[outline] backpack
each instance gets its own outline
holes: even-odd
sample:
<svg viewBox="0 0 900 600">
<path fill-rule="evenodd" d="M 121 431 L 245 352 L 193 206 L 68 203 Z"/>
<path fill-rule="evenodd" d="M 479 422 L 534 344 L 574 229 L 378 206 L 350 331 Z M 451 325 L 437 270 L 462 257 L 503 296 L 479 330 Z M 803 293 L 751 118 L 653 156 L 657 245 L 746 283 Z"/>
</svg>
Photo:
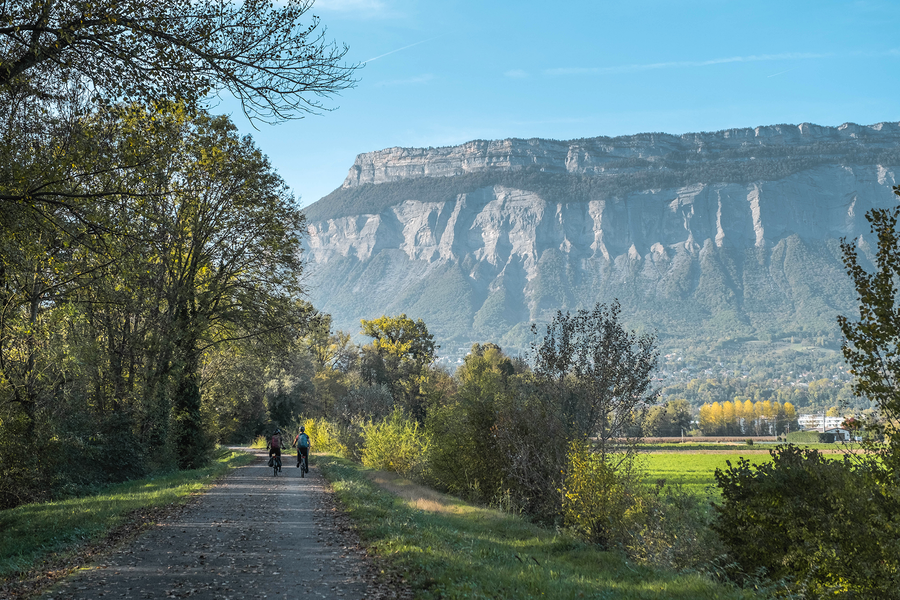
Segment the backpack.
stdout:
<svg viewBox="0 0 900 600">
<path fill-rule="evenodd" d="M 307 434 L 303 433 L 299 435 L 298 442 L 298 446 L 304 448 L 309 447 L 309 437 Z"/>
<path fill-rule="evenodd" d="M 280 437 L 276 435 L 273 435 L 271 439 L 271 448 L 276 449 L 280 449 Z"/>
</svg>

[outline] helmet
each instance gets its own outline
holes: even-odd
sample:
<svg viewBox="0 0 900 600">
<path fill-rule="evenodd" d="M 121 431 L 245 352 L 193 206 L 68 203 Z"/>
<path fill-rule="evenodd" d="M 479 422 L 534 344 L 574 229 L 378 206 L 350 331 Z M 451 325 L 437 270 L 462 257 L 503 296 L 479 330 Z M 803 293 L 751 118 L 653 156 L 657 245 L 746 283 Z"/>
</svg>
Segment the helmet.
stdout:
<svg viewBox="0 0 900 600">
<path fill-rule="evenodd" d="M 282 433 L 281 432 L 280 429 L 276 429 L 275 433 L 278 434 Z"/>
<path fill-rule="evenodd" d="M 305 427 L 303 426 L 300 427 L 300 432 L 304 432 L 305 431 Z"/>
</svg>

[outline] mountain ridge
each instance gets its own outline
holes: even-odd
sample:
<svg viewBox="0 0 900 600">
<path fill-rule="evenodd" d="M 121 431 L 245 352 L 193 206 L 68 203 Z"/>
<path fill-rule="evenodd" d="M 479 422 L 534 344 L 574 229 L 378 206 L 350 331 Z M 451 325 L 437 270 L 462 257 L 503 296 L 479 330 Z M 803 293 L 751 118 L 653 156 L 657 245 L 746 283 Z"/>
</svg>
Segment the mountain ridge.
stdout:
<svg viewBox="0 0 900 600">
<path fill-rule="evenodd" d="M 473 150 L 465 144 L 441 149 L 441 160 L 434 153 L 378 151 L 359 155 L 343 185 L 307 210 L 310 295 L 315 305 L 333 315 L 337 326 L 355 332 L 359 319 L 401 312 L 425 319 L 442 345 L 462 349 L 470 341 L 496 341 L 514 349 L 527 345 L 529 323 L 546 321 L 556 309 L 571 310 L 618 298 L 629 323 L 671 337 L 762 337 L 793 333 L 835 337 L 834 315 L 854 309 L 855 296 L 840 259 L 839 238 L 860 239 L 864 251 L 871 246 L 864 214 L 872 207 L 892 205 L 900 160 L 900 123 L 884 123 L 871 126 L 777 126 L 703 134 L 642 134 L 617 138 L 589 138 L 592 143 L 532 140 L 515 150 L 513 143 L 479 143 L 477 160 L 462 161 Z M 509 157 L 548 156 L 565 144 L 568 159 L 549 162 L 518 166 Z M 627 147 L 636 155 L 605 159 Z M 570 159 L 573 147 L 580 148 L 580 162 Z"/>
</svg>

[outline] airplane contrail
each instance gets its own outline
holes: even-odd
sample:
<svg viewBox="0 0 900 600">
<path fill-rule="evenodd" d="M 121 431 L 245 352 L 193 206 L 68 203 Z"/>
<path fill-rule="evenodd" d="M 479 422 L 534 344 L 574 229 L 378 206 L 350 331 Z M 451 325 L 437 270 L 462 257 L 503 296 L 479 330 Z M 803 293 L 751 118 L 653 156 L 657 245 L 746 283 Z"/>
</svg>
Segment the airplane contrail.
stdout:
<svg viewBox="0 0 900 600">
<path fill-rule="evenodd" d="M 775 77 L 797 69 L 799 67 L 795 67 L 790 69 L 777 73 L 767 76 L 767 78 Z"/>
<path fill-rule="evenodd" d="M 443 36 L 438 36 L 424 40 L 402 47 L 363 61 L 364 64 L 370 62 L 374 61 L 400 51 L 405 50 L 418 45 L 437 39 Z"/>
<path fill-rule="evenodd" d="M 742 63 L 766 61 L 799 60 L 830 58 L 834 54 L 804 53 L 785 53 L 781 54 L 773 54 L 725 57 L 698 61 L 678 61 L 642 64 L 633 64 L 608 67 L 568 67 L 548 69 L 543 72 L 549 75 L 607 74 L 617 74 L 653 70 L 679 68 L 702 67 L 734 63 Z"/>
</svg>

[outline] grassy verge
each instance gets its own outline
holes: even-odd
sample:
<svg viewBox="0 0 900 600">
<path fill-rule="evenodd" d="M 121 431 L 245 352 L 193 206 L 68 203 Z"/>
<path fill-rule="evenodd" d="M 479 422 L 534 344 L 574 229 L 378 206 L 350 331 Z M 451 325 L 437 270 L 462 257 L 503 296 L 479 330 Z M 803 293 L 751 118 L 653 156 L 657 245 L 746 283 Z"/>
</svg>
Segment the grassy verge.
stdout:
<svg viewBox="0 0 900 600">
<path fill-rule="evenodd" d="M 38 504 L 31 504 L 0 512 L 0 581 L 28 572 L 49 559 L 64 561 L 66 556 L 76 555 L 83 546 L 100 541 L 111 532 L 128 524 L 130 520 L 142 520 L 139 513 L 152 509 L 185 502 L 192 496 L 204 490 L 218 477 L 232 468 L 252 461 L 252 455 L 223 450 L 209 467 L 114 485 L 94 495 Z"/>
<path fill-rule="evenodd" d="M 401 573 L 421 598 L 466 599 L 493 598 L 587 598 L 650 599 L 753 598 L 752 593 L 717 585 L 699 574 L 677 574 L 635 565 L 627 561 L 619 553 L 601 551 L 564 534 L 537 527 L 515 516 L 458 502 L 448 510 L 430 511 L 416 509 L 397 497 L 376 487 L 365 475 L 365 468 L 345 460 L 330 456 L 318 456 L 316 464 L 332 483 L 337 494 L 357 526 L 370 551 L 384 559 L 389 569 Z"/>
</svg>

